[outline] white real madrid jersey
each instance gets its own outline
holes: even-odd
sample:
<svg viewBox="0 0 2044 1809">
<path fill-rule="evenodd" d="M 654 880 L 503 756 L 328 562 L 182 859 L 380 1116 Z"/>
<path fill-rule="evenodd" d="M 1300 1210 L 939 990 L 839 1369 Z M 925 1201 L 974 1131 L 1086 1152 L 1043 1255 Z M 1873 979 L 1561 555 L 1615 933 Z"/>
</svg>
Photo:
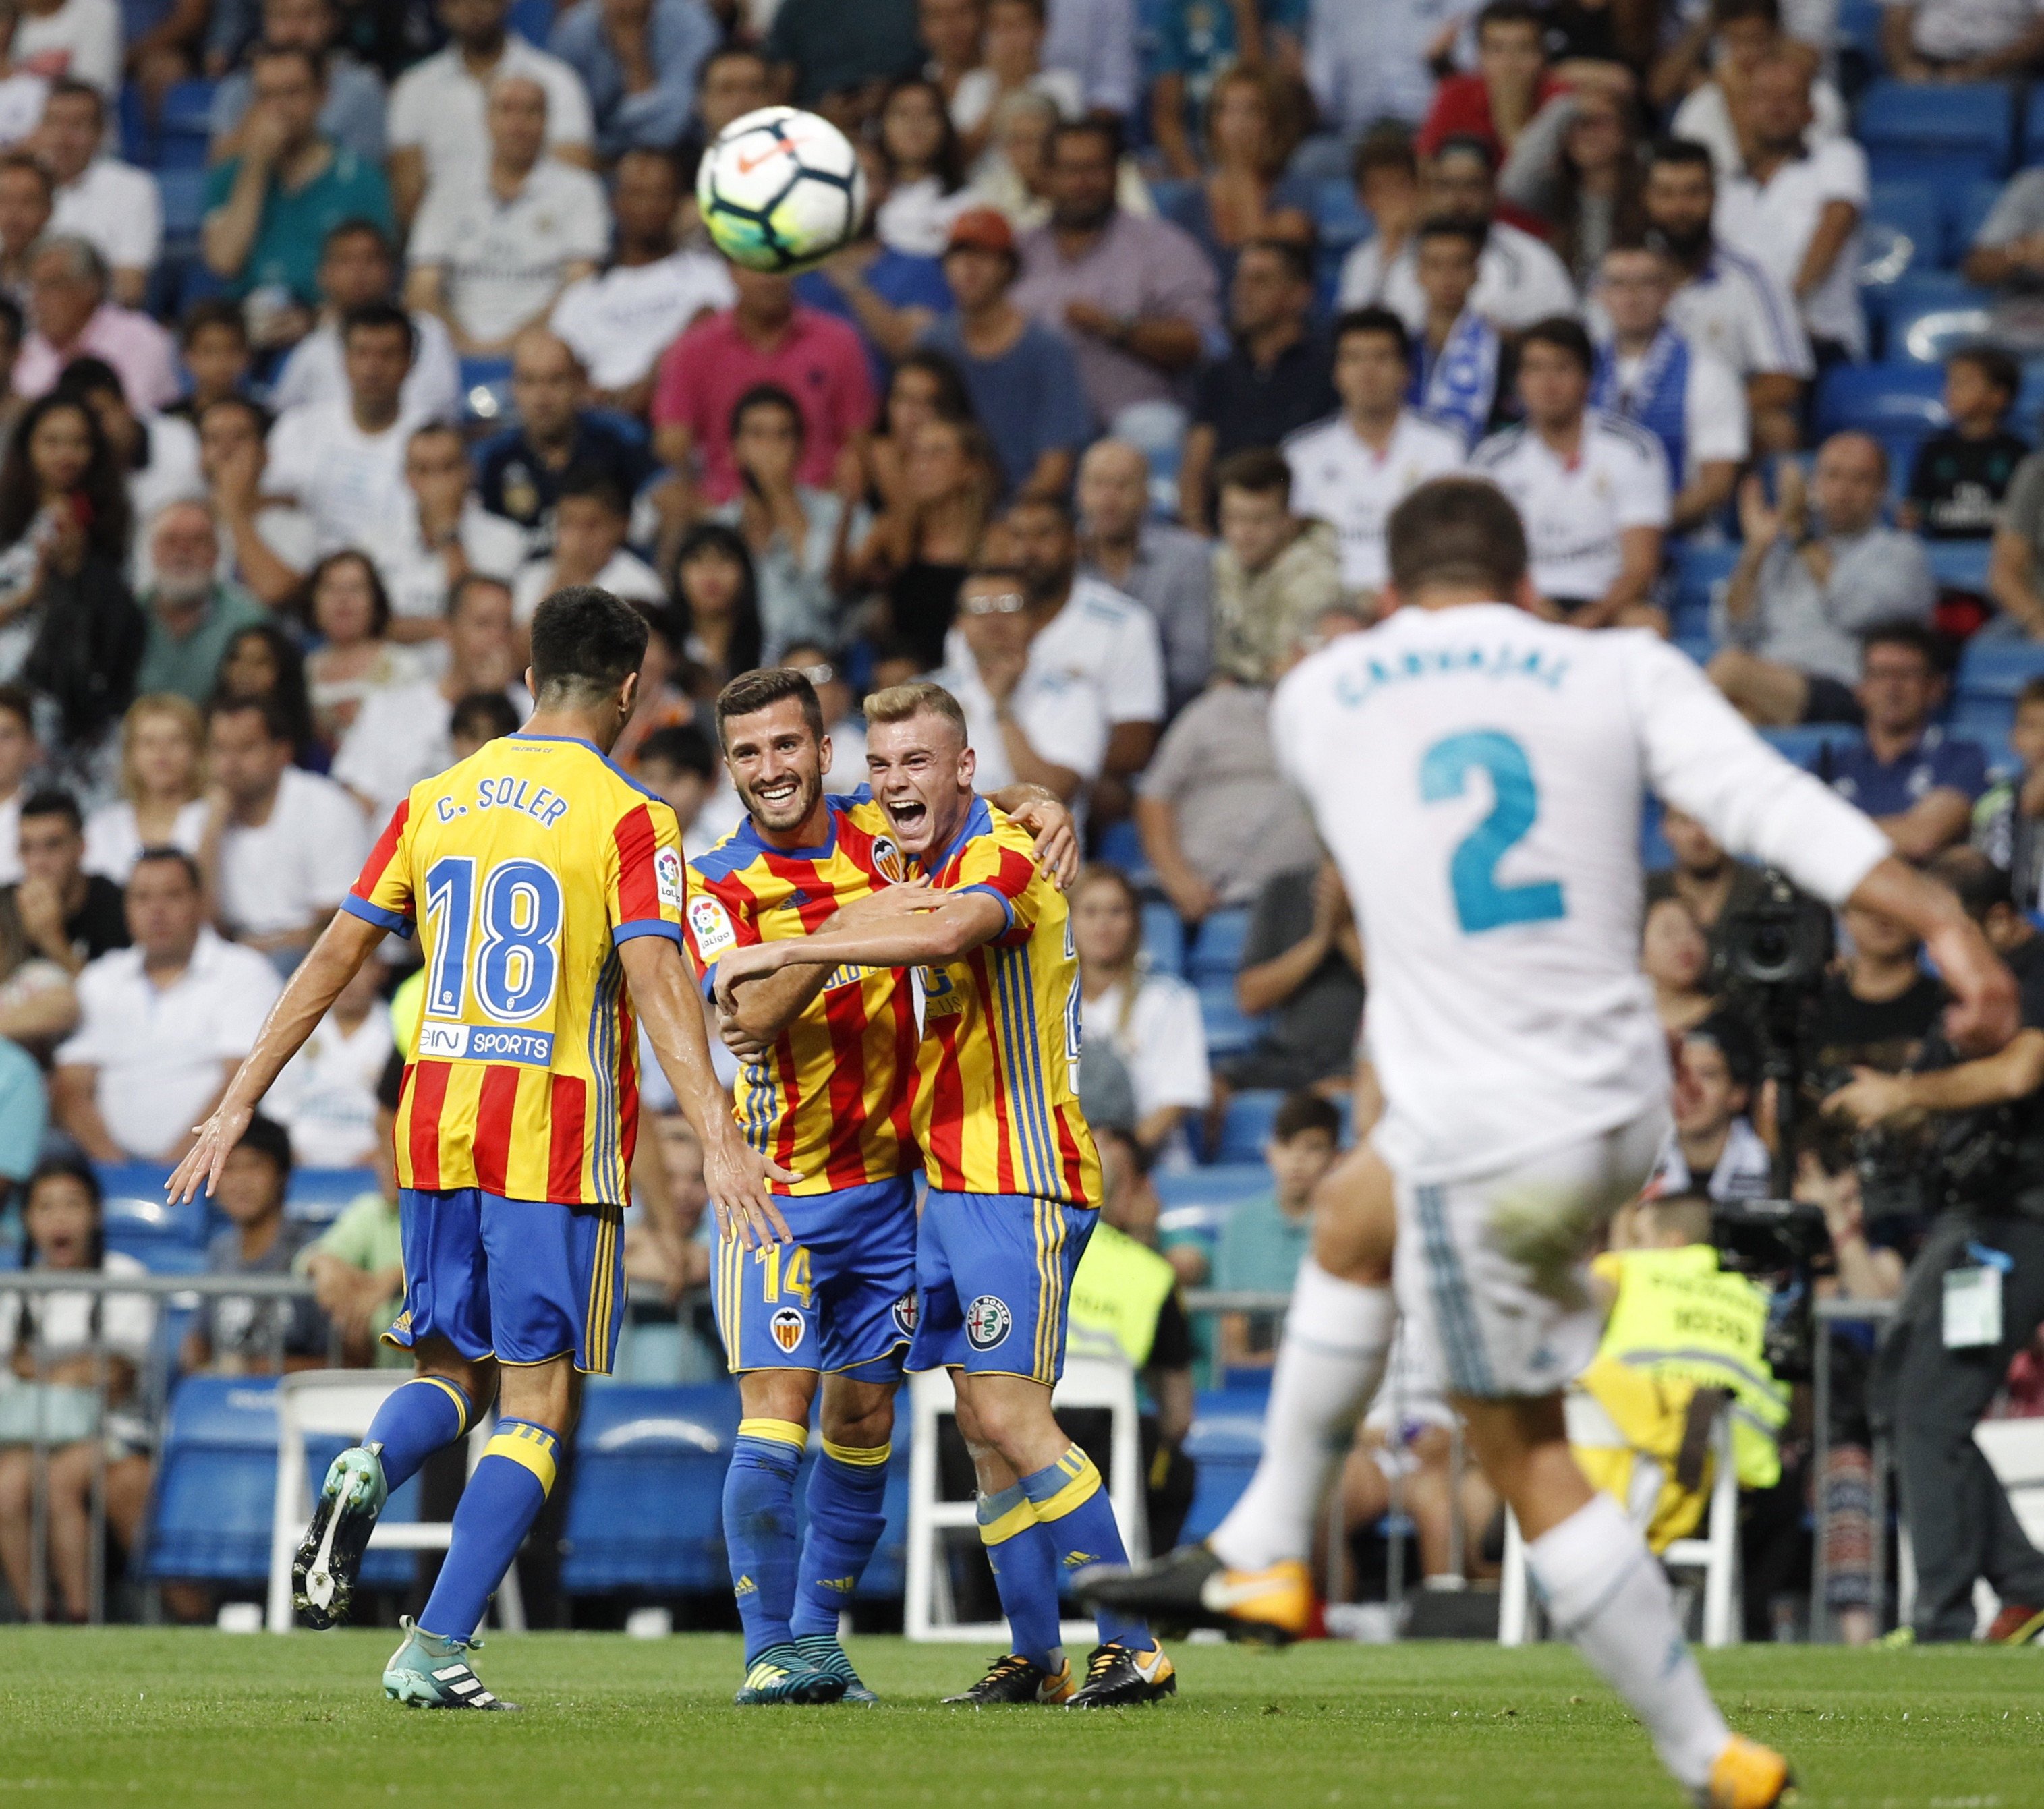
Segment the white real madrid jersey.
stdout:
<svg viewBox="0 0 2044 1809">
<path fill-rule="evenodd" d="M 1279 764 L 1304 796 L 1354 901 L 1370 966 L 1367 1039 L 1388 1102 L 1378 1145 L 1404 1177 L 1428 1181 L 1481 1175 L 1630 1121 L 1665 1100 L 1669 1078 L 1664 1039 L 1637 957 L 1642 894 L 1641 801 L 1649 790 L 1698 818 L 1733 852 L 1778 865 L 1809 892 L 1839 903 L 1889 849 L 1873 824 L 1762 742 L 1686 657 L 1643 631 L 1581 631 L 1543 622 L 1503 604 L 1480 604 L 1435 611 L 1402 609 L 1373 631 L 1340 639 L 1293 670 L 1276 692 L 1271 722 Z"/>
</svg>

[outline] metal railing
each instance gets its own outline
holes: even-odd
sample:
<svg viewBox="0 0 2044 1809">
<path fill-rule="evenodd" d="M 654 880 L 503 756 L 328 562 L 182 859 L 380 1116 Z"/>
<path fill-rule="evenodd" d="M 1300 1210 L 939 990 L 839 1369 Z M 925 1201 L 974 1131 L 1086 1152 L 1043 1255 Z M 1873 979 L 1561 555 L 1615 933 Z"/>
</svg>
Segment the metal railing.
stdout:
<svg viewBox="0 0 2044 1809">
<path fill-rule="evenodd" d="M 150 1297 L 181 1308 L 208 1297 L 294 1300 L 314 1297 L 311 1280 L 293 1275 L 110 1275 L 103 1271 L 36 1268 L 0 1272 L 0 1295 L 89 1295 Z M 109 1408 L 129 1406 L 154 1425 L 160 1422 L 177 1353 L 153 1347 L 149 1362 L 138 1367 L 133 1403 L 109 1401 L 111 1355 L 102 1338 L 92 1339 L 92 1469 L 88 1492 L 88 1622 L 102 1625 L 106 1614 L 106 1496 Z M 41 1622 L 48 1617 L 51 1593 L 48 1561 L 50 1456 L 55 1446 L 46 1419 L 47 1394 L 41 1380 L 46 1355 L 43 1315 L 29 1314 L 27 1342 L 38 1397 L 31 1439 L 30 1572 L 29 1600 L 17 1604 L 28 1621 Z M 284 1365 L 284 1325 L 281 1315 L 269 1315 L 263 1326 L 263 1373 L 281 1373 Z M 330 1329 L 328 1361 L 338 1360 L 339 1335 Z M 152 1333 L 152 1345 L 160 1346 L 164 1327 L 159 1315 Z M 150 1512 L 145 1511 L 140 1537 L 146 1538 Z"/>
</svg>

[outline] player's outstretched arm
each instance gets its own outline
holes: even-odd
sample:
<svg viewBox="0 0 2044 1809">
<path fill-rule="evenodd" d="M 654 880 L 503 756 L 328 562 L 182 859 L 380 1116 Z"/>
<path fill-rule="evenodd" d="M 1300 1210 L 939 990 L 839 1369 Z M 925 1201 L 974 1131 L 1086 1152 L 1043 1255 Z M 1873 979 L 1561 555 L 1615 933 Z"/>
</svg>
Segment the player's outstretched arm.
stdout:
<svg viewBox="0 0 2044 1809">
<path fill-rule="evenodd" d="M 344 910 L 333 916 L 272 1007 L 254 1044 L 213 1112 L 198 1129 L 197 1140 L 165 1184 L 172 1203 L 190 1200 L 202 1187 L 207 1196 L 213 1196 L 228 1155 L 244 1135 L 264 1093 L 323 1019 L 335 1000 L 386 934 L 382 928 Z"/>
<path fill-rule="evenodd" d="M 1005 902 L 989 891 L 976 889 L 945 895 L 943 903 L 901 920 L 882 923 L 868 928 L 825 930 L 811 936 L 758 943 L 733 951 L 719 962 L 716 990 L 720 1008 L 728 1012 L 740 986 L 790 966 L 833 966 L 845 962 L 877 967 L 903 967 L 947 963 L 1002 934 L 1009 925 Z"/>
<path fill-rule="evenodd" d="M 1891 855 L 1878 862 L 1850 894 L 1850 903 L 1900 921 L 1917 933 L 1953 998 L 1946 1016 L 1947 1033 L 1955 1048 L 1969 1055 L 1984 1056 L 2002 1049 L 2016 1034 L 2019 1024 L 2019 993 L 2013 977 L 1951 892 Z"/>
<path fill-rule="evenodd" d="M 703 1016 L 678 946 L 661 935 L 631 937 L 617 947 L 634 1005 L 682 1109 L 703 1145 L 705 1185 L 723 1235 L 745 1246 L 790 1241 L 792 1234 L 764 1183 L 768 1177 L 790 1183 L 801 1177 L 752 1150 L 743 1140 L 713 1069 Z"/>
</svg>

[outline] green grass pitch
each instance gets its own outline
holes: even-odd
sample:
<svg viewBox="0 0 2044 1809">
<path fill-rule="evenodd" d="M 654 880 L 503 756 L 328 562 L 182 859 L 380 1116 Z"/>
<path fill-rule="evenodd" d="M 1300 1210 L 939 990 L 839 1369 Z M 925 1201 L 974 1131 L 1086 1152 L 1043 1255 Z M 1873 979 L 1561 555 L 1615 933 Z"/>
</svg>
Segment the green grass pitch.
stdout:
<svg viewBox="0 0 2044 1809">
<path fill-rule="evenodd" d="M 1182 1694 L 1173 1704 L 1101 1715 L 943 1710 L 935 1698 L 975 1676 L 979 1650 L 855 1640 L 852 1656 L 888 1703 L 882 1709 L 732 1709 L 740 1653 L 734 1638 L 704 1634 L 641 1642 L 613 1635 L 534 1635 L 492 1641 L 479 1665 L 491 1687 L 525 1707 L 519 1716 L 405 1711 L 382 1700 L 378 1674 L 395 1634 L 370 1630 L 277 1638 L 202 1631 L 0 1630 L 0 1803 L 241 1804 L 360 1809 L 388 1802 L 535 1809 L 556 1803 L 695 1803 L 1008 1809 L 1025 1805 L 1265 1803 L 1302 1809 L 1332 1804 L 1649 1809 L 1679 1804 L 1638 1730 L 1570 1651 L 1426 1643 L 1381 1649 L 1324 1643 L 1277 1654 L 1214 1646 L 1179 1646 Z M 1896 1653 L 1763 1647 L 1707 1657 L 1705 1667 L 1737 1726 L 1790 1752 L 1802 1775 L 1805 1809 L 2021 1809 L 2044 1803 L 2044 1652 L 1958 1650 Z"/>
</svg>

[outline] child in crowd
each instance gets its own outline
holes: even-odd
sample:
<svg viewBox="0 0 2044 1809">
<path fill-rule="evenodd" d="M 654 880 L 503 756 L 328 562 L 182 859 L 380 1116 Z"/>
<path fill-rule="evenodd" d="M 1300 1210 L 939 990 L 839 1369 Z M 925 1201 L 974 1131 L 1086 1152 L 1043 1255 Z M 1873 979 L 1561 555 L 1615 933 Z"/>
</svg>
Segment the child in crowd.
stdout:
<svg viewBox="0 0 2044 1809">
<path fill-rule="evenodd" d="M 2002 501 L 2017 467 L 2031 450 L 2027 443 L 2008 427 L 2008 417 L 2021 387 L 2021 370 L 2011 355 L 1994 347 L 1977 347 L 1956 351 L 1946 361 L 1944 401 L 1952 425 L 1925 441 L 1918 451 L 1899 513 L 1900 524 L 1933 540 L 1984 540 L 1992 535 Z"/>
</svg>

